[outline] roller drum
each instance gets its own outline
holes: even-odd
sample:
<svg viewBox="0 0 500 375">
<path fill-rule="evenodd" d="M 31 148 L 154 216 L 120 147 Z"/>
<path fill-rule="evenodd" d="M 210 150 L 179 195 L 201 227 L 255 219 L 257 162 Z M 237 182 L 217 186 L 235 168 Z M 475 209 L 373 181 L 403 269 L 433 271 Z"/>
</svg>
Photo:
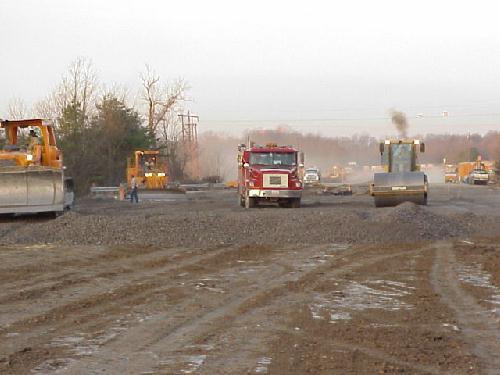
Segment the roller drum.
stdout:
<svg viewBox="0 0 500 375">
<path fill-rule="evenodd" d="M 376 208 L 377 207 L 395 206 L 404 202 L 412 202 L 416 204 L 423 205 L 427 205 L 427 178 L 424 172 L 416 172 L 388 173 L 375 173 L 374 180 L 371 193 L 374 198 Z"/>
</svg>

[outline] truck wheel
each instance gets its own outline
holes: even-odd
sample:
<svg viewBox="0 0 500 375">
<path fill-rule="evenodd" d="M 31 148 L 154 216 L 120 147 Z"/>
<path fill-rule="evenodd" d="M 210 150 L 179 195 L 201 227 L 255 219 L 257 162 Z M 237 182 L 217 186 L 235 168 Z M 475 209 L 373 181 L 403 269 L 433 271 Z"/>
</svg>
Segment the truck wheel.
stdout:
<svg viewBox="0 0 500 375">
<path fill-rule="evenodd" d="M 283 199 L 278 201 L 278 206 L 281 208 L 290 208 L 291 206 L 291 200 L 287 199 Z"/>
<path fill-rule="evenodd" d="M 244 205 L 246 209 L 253 208 L 255 207 L 256 203 L 256 198 L 254 197 L 249 197 L 247 193 L 245 196 Z"/>
<path fill-rule="evenodd" d="M 301 204 L 301 198 L 295 198 L 291 200 L 291 208 L 300 208 Z"/>
<path fill-rule="evenodd" d="M 243 196 L 239 194 L 238 195 L 238 202 L 241 207 L 245 207 L 245 200 Z"/>
</svg>

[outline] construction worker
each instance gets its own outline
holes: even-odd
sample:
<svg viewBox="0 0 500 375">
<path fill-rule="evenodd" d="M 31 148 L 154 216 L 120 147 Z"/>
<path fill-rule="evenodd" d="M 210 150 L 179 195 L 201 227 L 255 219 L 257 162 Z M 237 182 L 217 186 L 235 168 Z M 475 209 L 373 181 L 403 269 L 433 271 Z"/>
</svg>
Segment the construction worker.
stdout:
<svg viewBox="0 0 500 375">
<path fill-rule="evenodd" d="M 130 200 L 132 204 L 134 200 L 135 197 L 135 202 L 138 203 L 138 186 L 136 178 L 133 174 L 131 177 L 131 189 Z"/>
<path fill-rule="evenodd" d="M 35 130 L 31 129 L 29 133 L 30 138 L 28 148 L 29 153 L 33 155 L 33 159 L 32 163 L 35 164 L 39 164 L 41 160 L 41 148 L 37 146 L 41 145 L 40 144 L 40 140 L 38 136 L 35 131 Z"/>
</svg>

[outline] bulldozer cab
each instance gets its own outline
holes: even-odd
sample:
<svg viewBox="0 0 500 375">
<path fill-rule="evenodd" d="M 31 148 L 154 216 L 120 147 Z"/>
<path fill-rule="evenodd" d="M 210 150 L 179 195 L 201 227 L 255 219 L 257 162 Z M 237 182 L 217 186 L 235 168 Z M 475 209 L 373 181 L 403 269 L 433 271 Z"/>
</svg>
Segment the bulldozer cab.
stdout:
<svg viewBox="0 0 500 375">
<path fill-rule="evenodd" d="M 29 120 L 24 120 L 4 121 L 0 122 L 0 127 L 4 130 L 5 136 L 2 149 L 0 152 L 0 160 L 2 160 L 2 165 L 8 165 L 20 167 L 26 167 L 34 165 L 58 168 L 62 167 L 62 159 L 56 143 L 56 139 L 53 128 L 52 123 L 41 119 L 33 119 Z"/>
<path fill-rule="evenodd" d="M 5 137 L 0 151 L 0 197 L 0 214 L 15 214 L 49 212 L 57 214 L 63 212 L 64 208 L 72 204 L 70 186 L 66 187 L 67 178 L 65 178 L 62 163 L 62 155 L 57 147 L 55 135 L 52 123 L 41 119 L 30 119 L 28 120 L 0 121 L 0 126 Z"/>
<path fill-rule="evenodd" d="M 392 173 L 411 172 L 419 170 L 417 152 L 417 150 L 424 153 L 425 149 L 425 145 L 418 140 L 407 141 L 401 140 L 394 141 L 386 140 L 385 142 L 380 144 L 380 149 L 382 161 L 382 165 L 385 167 L 386 171 Z"/>
</svg>

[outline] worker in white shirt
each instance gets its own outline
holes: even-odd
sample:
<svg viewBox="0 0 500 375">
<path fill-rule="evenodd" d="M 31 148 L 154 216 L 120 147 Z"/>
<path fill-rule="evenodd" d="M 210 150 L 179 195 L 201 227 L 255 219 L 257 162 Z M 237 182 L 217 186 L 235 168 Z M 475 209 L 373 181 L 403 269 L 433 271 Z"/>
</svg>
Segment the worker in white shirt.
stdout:
<svg viewBox="0 0 500 375">
<path fill-rule="evenodd" d="M 132 189 L 130 197 L 131 202 L 133 203 L 135 198 L 135 202 L 138 203 L 138 186 L 136 178 L 133 174 L 131 180 L 131 189 Z"/>
</svg>

